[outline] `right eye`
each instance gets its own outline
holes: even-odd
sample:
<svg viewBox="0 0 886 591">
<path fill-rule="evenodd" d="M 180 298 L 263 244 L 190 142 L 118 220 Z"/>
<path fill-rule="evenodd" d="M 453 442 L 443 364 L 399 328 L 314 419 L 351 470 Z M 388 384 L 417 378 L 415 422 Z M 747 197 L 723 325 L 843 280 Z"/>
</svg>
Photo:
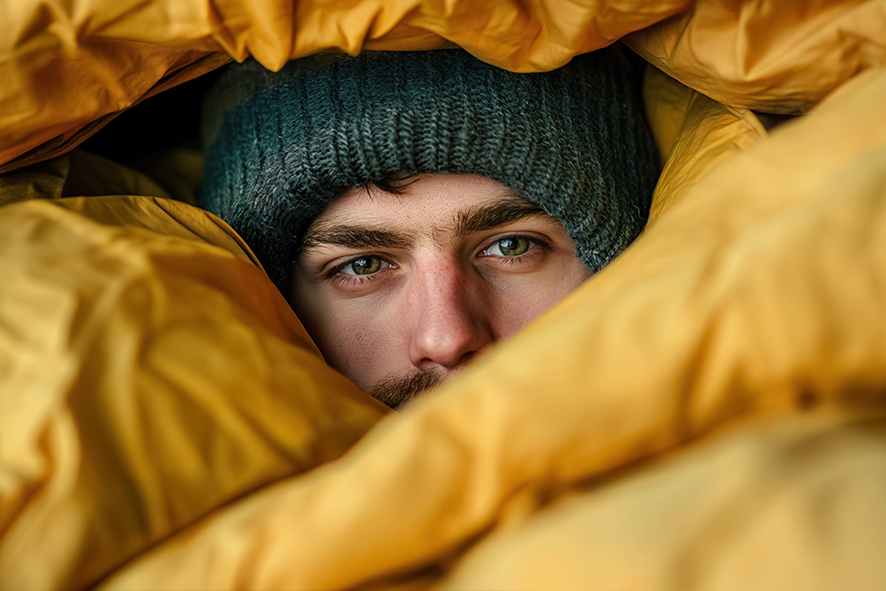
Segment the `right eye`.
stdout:
<svg viewBox="0 0 886 591">
<path fill-rule="evenodd" d="M 377 256 L 364 255 L 350 260 L 345 263 L 339 268 L 338 272 L 350 275 L 370 275 L 378 272 L 383 269 L 394 267 L 391 263 Z"/>
</svg>

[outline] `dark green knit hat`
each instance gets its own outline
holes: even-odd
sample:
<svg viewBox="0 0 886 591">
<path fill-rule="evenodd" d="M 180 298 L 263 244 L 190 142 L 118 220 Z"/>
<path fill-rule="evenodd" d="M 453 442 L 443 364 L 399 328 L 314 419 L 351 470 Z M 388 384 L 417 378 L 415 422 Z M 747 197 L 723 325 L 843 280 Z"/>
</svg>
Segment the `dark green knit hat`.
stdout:
<svg viewBox="0 0 886 591">
<path fill-rule="evenodd" d="M 323 54 L 290 62 L 278 73 L 270 73 L 254 62 L 231 67 L 206 97 L 203 126 L 206 155 L 201 204 L 228 222 L 251 246 L 278 287 L 285 287 L 301 240 L 310 223 L 343 189 L 385 179 L 394 174 L 447 173 L 484 175 L 518 191 L 561 222 L 577 246 L 576 254 L 593 271 L 599 271 L 642 232 L 659 170 L 657 153 L 645 121 L 636 79 L 622 54 L 609 49 L 575 57 L 568 65 L 549 73 L 516 74 L 488 65 L 460 49 L 422 52 L 369 52 L 356 57 Z"/>
</svg>

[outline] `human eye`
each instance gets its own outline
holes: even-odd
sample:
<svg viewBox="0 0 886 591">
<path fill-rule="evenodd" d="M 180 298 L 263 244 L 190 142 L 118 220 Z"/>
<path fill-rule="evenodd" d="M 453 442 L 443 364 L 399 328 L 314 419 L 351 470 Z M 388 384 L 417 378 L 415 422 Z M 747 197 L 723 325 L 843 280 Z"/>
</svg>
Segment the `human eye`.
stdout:
<svg viewBox="0 0 886 591">
<path fill-rule="evenodd" d="M 518 257 L 527 253 L 534 249 L 546 249 L 547 244 L 538 239 L 520 235 L 513 235 L 511 236 L 499 237 L 489 244 L 486 248 L 482 250 L 479 256 L 484 257 L 494 256 L 501 257 Z"/>
<path fill-rule="evenodd" d="M 395 268 L 395 265 L 386 259 L 376 255 L 361 255 L 349 259 L 336 266 L 329 271 L 328 277 L 332 278 L 338 275 L 345 275 L 361 277 L 371 276 L 385 269 L 391 268 Z"/>
</svg>

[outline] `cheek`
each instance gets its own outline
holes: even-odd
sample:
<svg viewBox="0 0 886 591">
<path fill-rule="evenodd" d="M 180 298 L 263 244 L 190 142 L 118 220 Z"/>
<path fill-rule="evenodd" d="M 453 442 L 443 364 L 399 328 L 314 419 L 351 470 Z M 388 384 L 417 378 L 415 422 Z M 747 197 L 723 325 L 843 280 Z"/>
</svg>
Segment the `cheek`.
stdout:
<svg viewBox="0 0 886 591">
<path fill-rule="evenodd" d="M 321 316 L 314 314 L 315 321 L 309 331 L 323 354 L 328 364 L 346 376 L 364 391 L 368 391 L 373 385 L 396 369 L 394 353 L 403 348 L 398 335 L 390 328 L 395 325 L 390 318 L 376 310 L 365 310 L 360 307 L 349 306 L 327 308 Z"/>
<path fill-rule="evenodd" d="M 496 314 L 496 332 L 499 339 L 506 339 L 514 334 L 555 305 L 592 276 L 584 265 L 576 260 L 577 264 L 560 265 L 543 273 L 513 277 L 499 283 L 495 292 L 495 300 L 493 304 Z"/>
<path fill-rule="evenodd" d="M 499 295 L 495 306 L 496 312 L 496 334 L 499 339 L 508 339 L 556 303 L 560 298 L 548 297 L 552 294 L 529 291 L 514 292 L 510 291 Z"/>
</svg>

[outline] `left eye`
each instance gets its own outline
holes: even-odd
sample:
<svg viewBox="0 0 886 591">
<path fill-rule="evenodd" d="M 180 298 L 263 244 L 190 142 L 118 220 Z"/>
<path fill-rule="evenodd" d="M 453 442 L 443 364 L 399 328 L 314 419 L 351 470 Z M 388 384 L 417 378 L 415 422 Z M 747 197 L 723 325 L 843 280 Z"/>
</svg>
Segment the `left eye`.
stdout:
<svg viewBox="0 0 886 591">
<path fill-rule="evenodd" d="M 496 241 L 487 249 L 482 253 L 486 256 L 501 256 L 510 257 L 522 255 L 528 251 L 533 244 L 529 239 L 522 237 L 508 237 Z"/>
</svg>

